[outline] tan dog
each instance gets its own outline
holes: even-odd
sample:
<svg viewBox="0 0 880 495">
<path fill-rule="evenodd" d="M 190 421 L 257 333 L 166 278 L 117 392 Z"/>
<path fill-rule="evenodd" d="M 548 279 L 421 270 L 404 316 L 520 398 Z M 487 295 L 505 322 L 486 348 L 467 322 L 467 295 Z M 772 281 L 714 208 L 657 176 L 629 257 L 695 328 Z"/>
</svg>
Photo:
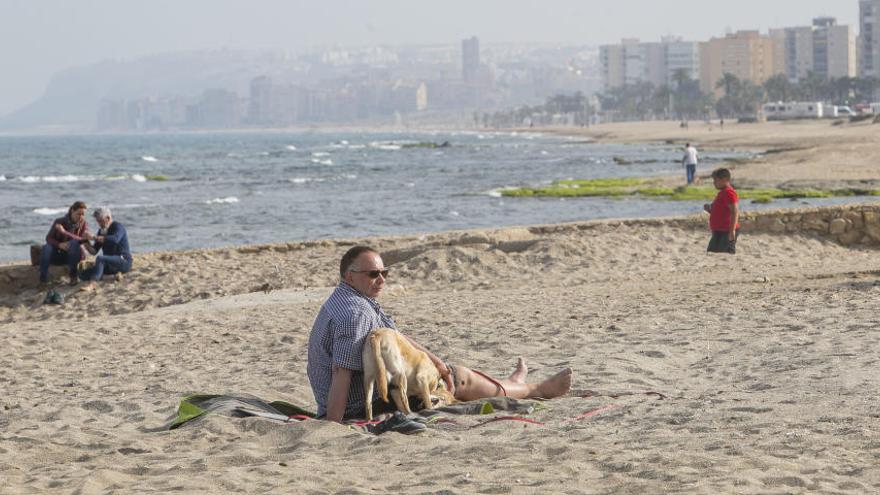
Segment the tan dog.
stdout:
<svg viewBox="0 0 880 495">
<path fill-rule="evenodd" d="M 372 421 L 372 403 L 374 384 L 378 389 L 380 397 L 388 403 L 388 386 L 389 382 L 394 386 L 391 391 L 391 395 L 397 408 L 407 414 L 411 413 L 407 395 L 416 395 L 420 397 L 425 408 L 429 409 L 433 408 L 431 397 L 432 393 L 440 397 L 443 403 L 452 403 L 456 401 L 447 390 L 439 372 L 426 353 L 415 348 L 408 340 L 395 330 L 386 328 L 381 328 L 374 331 L 367 337 L 362 353 L 363 363 L 366 417 Z"/>
</svg>

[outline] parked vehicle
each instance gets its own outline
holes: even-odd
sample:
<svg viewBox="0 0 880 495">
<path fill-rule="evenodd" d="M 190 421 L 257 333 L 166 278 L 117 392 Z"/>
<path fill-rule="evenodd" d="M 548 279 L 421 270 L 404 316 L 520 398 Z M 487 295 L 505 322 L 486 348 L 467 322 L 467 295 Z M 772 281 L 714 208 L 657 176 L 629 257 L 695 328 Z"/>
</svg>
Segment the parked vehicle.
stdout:
<svg viewBox="0 0 880 495">
<path fill-rule="evenodd" d="M 778 102 L 764 104 L 762 108 L 764 115 L 767 120 L 815 119 L 823 118 L 823 104 L 820 102 Z"/>
</svg>

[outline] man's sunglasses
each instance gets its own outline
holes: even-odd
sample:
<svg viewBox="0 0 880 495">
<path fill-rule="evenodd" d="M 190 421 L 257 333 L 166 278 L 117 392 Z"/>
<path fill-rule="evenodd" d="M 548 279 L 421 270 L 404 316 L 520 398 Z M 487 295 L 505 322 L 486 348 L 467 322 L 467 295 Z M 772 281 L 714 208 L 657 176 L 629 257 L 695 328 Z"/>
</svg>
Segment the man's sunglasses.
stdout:
<svg viewBox="0 0 880 495">
<path fill-rule="evenodd" d="M 350 270 L 350 272 L 355 273 L 364 273 L 371 279 L 376 279 L 380 275 L 384 278 L 388 277 L 389 272 L 388 268 L 383 270 Z"/>
</svg>

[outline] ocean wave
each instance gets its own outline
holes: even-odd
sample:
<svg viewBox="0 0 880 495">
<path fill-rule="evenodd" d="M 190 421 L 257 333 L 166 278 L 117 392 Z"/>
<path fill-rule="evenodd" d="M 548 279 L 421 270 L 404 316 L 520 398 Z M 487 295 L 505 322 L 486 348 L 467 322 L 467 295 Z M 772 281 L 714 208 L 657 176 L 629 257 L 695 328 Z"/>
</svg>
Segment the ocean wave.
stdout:
<svg viewBox="0 0 880 495">
<path fill-rule="evenodd" d="M 167 181 L 169 177 L 162 175 L 152 175 L 133 174 L 129 175 L 87 176 L 68 175 L 54 176 L 24 176 L 8 178 L 2 180 L 12 180 L 25 183 L 57 183 L 80 182 L 91 182 L 110 181 L 131 180 L 136 182 L 157 181 Z"/>
<path fill-rule="evenodd" d="M 39 215 L 44 215 L 49 216 L 62 214 L 67 212 L 68 208 L 51 208 L 46 207 L 42 208 L 37 208 L 32 211 Z"/>
<path fill-rule="evenodd" d="M 50 182 L 67 182 L 90 181 L 96 181 L 101 180 L 101 177 L 95 176 L 86 176 L 64 175 L 62 176 L 26 176 L 16 177 L 15 180 L 27 183 Z"/>
<path fill-rule="evenodd" d="M 314 157 L 319 157 L 330 156 L 330 153 L 317 151 L 318 152 L 313 152 L 310 154 Z"/>
<path fill-rule="evenodd" d="M 287 144 L 286 149 L 292 151 L 296 151 L 297 149 L 298 148 L 294 145 L 288 145 Z"/>
<path fill-rule="evenodd" d="M 311 182 L 324 182 L 329 181 L 348 180 L 352 180 L 358 177 L 356 174 L 341 174 L 336 176 L 328 177 L 294 177 L 287 180 L 290 182 L 296 184 L 305 184 Z"/>
<path fill-rule="evenodd" d="M 377 142 L 375 141 L 368 144 L 372 148 L 389 151 L 394 151 L 402 149 L 402 145 L 398 144 L 386 142 Z"/>
<path fill-rule="evenodd" d="M 0 175 L 0 182 L 6 181 L 7 180 L 5 176 L 6 175 Z"/>
<path fill-rule="evenodd" d="M 289 179 L 289 182 L 296 184 L 304 184 L 310 182 L 322 182 L 326 179 L 320 178 L 299 177 L 296 177 Z"/>
<path fill-rule="evenodd" d="M 148 162 L 155 162 L 159 161 L 156 157 L 147 155 L 141 157 L 142 160 Z"/>
<path fill-rule="evenodd" d="M 206 201 L 205 200 L 205 204 L 229 204 L 238 203 L 239 201 L 238 197 L 229 196 L 231 197 L 220 198 L 216 198 Z"/>
<path fill-rule="evenodd" d="M 313 158 L 311 161 L 316 164 L 327 165 L 333 165 L 333 163 L 332 159 L 326 159 L 320 160 L 322 159 Z"/>
</svg>

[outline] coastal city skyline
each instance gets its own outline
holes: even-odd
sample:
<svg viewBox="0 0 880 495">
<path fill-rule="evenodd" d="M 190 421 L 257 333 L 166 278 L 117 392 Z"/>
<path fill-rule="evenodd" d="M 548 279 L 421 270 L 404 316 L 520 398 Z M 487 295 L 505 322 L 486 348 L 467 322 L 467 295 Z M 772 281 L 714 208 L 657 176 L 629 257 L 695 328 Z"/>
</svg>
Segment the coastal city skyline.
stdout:
<svg viewBox="0 0 880 495">
<path fill-rule="evenodd" d="M 662 40 L 686 40 L 693 43 L 725 38 L 738 33 L 759 32 L 764 36 L 776 34 L 779 45 L 784 43 L 785 30 L 798 26 L 809 26 L 813 19 L 834 17 L 839 26 L 848 26 L 854 39 L 859 27 L 858 0 L 834 6 L 832 13 L 826 5 L 811 7 L 810 2 L 799 2 L 797 8 L 775 13 L 772 7 L 763 8 L 767 15 L 755 17 L 750 24 L 736 23 L 737 15 L 725 16 L 725 22 L 714 24 L 703 19 L 704 9 L 679 1 L 688 21 L 674 26 L 661 16 L 652 28 L 647 28 L 637 19 L 627 16 L 627 22 L 613 30 L 583 29 L 581 33 L 575 33 L 566 26 L 581 14 L 584 7 L 561 1 L 557 6 L 561 21 L 553 40 L 548 36 L 546 19 L 540 15 L 532 19 L 529 28 L 506 32 L 497 26 L 497 21 L 478 26 L 474 23 L 489 16 L 485 6 L 475 7 L 462 17 L 464 25 L 472 24 L 475 28 L 448 28 L 458 37 L 451 39 L 441 36 L 436 28 L 426 28 L 425 33 L 407 34 L 405 30 L 383 28 L 381 23 L 372 23 L 370 13 L 383 13 L 382 5 L 364 15 L 361 20 L 367 28 L 351 30 L 350 34 L 331 39 L 317 34 L 302 33 L 298 49 L 292 39 L 269 41 L 272 33 L 242 41 L 241 34 L 231 34 L 218 44 L 208 41 L 210 32 L 197 42 L 192 39 L 177 44 L 177 50 L 154 40 L 141 48 L 141 55 L 153 53 L 151 49 L 173 56 L 200 50 L 227 51 L 257 45 L 262 47 L 246 49 L 267 53 L 272 52 L 288 59 L 307 60 L 312 65 L 306 70 L 314 74 L 314 56 L 318 56 L 324 66 L 339 66 L 357 62 L 380 67 L 392 66 L 392 70 L 377 77 L 385 80 L 378 84 L 375 74 L 352 73 L 332 76 L 355 81 L 358 88 L 342 90 L 351 93 L 364 92 L 356 78 L 370 79 L 370 94 L 380 91 L 383 96 L 371 96 L 372 100 L 400 100 L 401 87 L 413 95 L 405 105 L 391 106 L 379 113 L 398 113 L 409 109 L 500 108 L 534 103 L 556 93 L 573 93 L 578 91 L 589 94 L 612 87 L 608 82 L 607 57 L 600 57 L 599 47 L 627 40 L 640 39 L 648 43 L 658 43 Z M 199 98 L 221 100 L 235 94 L 247 100 L 250 88 L 241 80 L 227 86 L 190 88 L 186 91 L 168 91 L 141 94 L 99 95 L 97 99 L 120 102 L 127 100 L 185 97 L 186 105 L 193 106 Z M 36 69 L 28 70 L 26 64 L 0 89 L 0 118 L 18 110 L 29 103 L 25 94 L 40 85 L 30 84 L 27 91 L 14 87 L 30 76 L 35 78 Z M 464 40 L 474 37 L 483 49 L 476 52 L 485 62 L 483 72 L 471 74 L 471 86 L 483 86 L 489 89 L 476 96 L 469 94 L 475 90 L 461 89 L 447 81 L 462 77 Z M 274 77 L 266 71 L 254 70 L 247 84 L 259 77 L 268 76 L 281 86 L 289 84 L 308 88 L 308 84 L 294 77 Z M 114 63 L 118 66 L 138 60 L 137 55 L 115 56 L 110 59 L 101 59 L 94 55 L 90 65 Z M 399 70 L 407 51 L 411 54 L 420 51 L 419 57 L 410 58 L 410 67 L 430 57 L 435 57 L 420 70 Z M 521 22 L 516 12 L 529 11 L 530 6 L 512 13 L 510 19 L 500 23 L 510 28 Z M 16 5 L 16 9 L 33 17 L 40 15 L 39 8 Z M 547 60 L 535 55 L 548 48 L 558 50 L 554 55 L 557 60 Z M 137 49 L 130 51 L 124 36 L 116 53 L 137 53 Z M 72 24 L 93 24 L 81 13 L 74 16 Z M 118 9 L 107 8 L 105 21 L 121 13 Z M 581 25 L 586 27 L 606 13 L 597 13 Z M 581 77 L 578 82 L 564 73 L 565 69 L 574 71 Z M 506 90 L 502 93 L 491 93 L 496 81 Z M 342 118 L 365 114 L 362 110 L 338 115 Z M 352 25 L 347 16 L 339 16 L 339 25 Z M 349 55 L 358 51 L 361 61 L 345 60 Z M 236 5 L 220 3 L 217 12 L 221 12 Z M 701 80 L 702 90 L 708 91 L 711 84 Z M 253 107 L 253 101 L 244 101 L 239 106 Z M 782 67 L 784 57 L 779 56 L 775 63 Z M 93 120 L 101 111 L 96 108 L 91 113 Z M 370 39 L 377 40 L 374 44 L 356 42 Z M 183 19 L 190 13 L 184 8 L 180 13 Z M 84 54 L 90 51 L 81 46 L 77 53 Z M 533 64 L 527 60 L 528 56 L 541 61 Z M 518 57 L 524 54 L 523 61 L 514 67 Z M 530 82 L 523 85 L 523 70 Z M 173 39 L 175 35 L 173 28 L 166 38 Z M 459 7 L 455 4 L 441 18 Z M 89 61 L 73 68 L 89 67 Z M 258 17 L 266 14 L 262 12 L 250 13 Z M 75 63 L 77 57 L 69 57 L 69 63 Z M 617 39 L 601 38 L 617 34 Z M 247 111 L 242 110 L 242 119 L 247 118 Z M 153 14 L 141 13 L 146 20 Z M 219 94 L 217 90 L 228 91 L 227 95 Z M 381 41 L 393 38 L 397 43 Z M 521 40 L 511 40 L 515 33 Z M 780 71 L 768 70 L 770 76 Z M 223 25 L 222 17 L 215 25 Z M 381 103 L 366 106 L 381 107 Z"/>
</svg>

